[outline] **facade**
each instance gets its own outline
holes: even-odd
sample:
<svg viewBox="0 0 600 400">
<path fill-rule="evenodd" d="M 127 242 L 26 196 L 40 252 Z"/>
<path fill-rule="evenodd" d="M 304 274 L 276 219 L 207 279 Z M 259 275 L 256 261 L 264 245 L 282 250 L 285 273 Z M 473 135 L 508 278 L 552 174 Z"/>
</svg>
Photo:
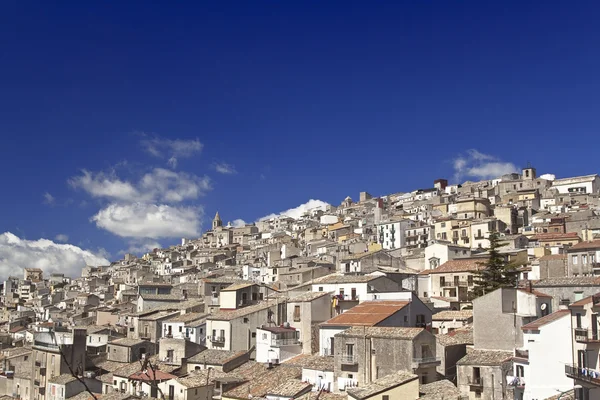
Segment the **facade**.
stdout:
<svg viewBox="0 0 600 400">
<path fill-rule="evenodd" d="M 278 364 L 302 353 L 302 344 L 300 340 L 299 331 L 292 327 L 288 322 L 280 326 L 266 326 L 264 325 L 256 330 L 256 361 L 261 363 Z"/>
<path fill-rule="evenodd" d="M 411 222 L 408 220 L 399 220 L 397 221 L 384 222 L 376 226 L 377 238 L 377 243 L 381 245 L 383 249 L 398 249 L 404 247 L 406 239 L 404 235 Z"/>
<path fill-rule="evenodd" d="M 493 400 L 508 399 L 508 393 L 509 381 L 507 377 L 511 375 L 513 370 L 513 362 L 512 364 L 513 353 L 508 351 L 488 350 L 470 350 L 457 364 L 457 386 L 463 396 L 473 399 Z"/>
<path fill-rule="evenodd" d="M 600 275 L 600 240 L 594 240 L 596 241 L 582 242 L 574 245 L 567 249 L 567 258 L 568 276 L 581 276 Z"/>
</svg>

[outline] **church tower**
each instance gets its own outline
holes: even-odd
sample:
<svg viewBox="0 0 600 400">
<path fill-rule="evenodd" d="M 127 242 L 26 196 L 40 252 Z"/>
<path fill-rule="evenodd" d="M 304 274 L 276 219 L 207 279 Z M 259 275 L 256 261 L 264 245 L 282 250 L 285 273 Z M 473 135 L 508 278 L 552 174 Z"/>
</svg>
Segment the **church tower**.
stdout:
<svg viewBox="0 0 600 400">
<path fill-rule="evenodd" d="M 217 212 L 213 220 L 212 225 L 212 229 L 214 230 L 219 227 L 222 227 L 222 221 L 218 212 Z"/>
</svg>

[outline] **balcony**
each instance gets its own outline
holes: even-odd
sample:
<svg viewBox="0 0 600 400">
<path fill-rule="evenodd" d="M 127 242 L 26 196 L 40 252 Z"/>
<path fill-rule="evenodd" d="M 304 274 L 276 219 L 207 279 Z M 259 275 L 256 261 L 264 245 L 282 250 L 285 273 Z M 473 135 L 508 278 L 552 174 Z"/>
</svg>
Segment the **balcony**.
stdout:
<svg viewBox="0 0 600 400">
<path fill-rule="evenodd" d="M 36 360 L 35 362 L 35 366 L 41 368 L 45 368 L 46 366 L 46 362 L 45 360 L 41 360 L 41 361 Z"/>
<path fill-rule="evenodd" d="M 271 342 L 271 346 L 274 347 L 287 346 L 296 345 L 300 344 L 299 338 L 278 338 L 276 339 L 272 339 Z"/>
<path fill-rule="evenodd" d="M 515 357 L 528 360 L 529 358 L 529 351 L 527 350 L 515 349 Z"/>
<path fill-rule="evenodd" d="M 329 348 L 323 348 L 323 356 L 333 356 L 334 354 L 334 353 L 333 349 Z"/>
<path fill-rule="evenodd" d="M 599 335 L 597 331 L 595 332 L 589 329 L 583 328 L 575 328 L 574 333 L 575 341 L 582 343 L 600 343 Z"/>
<path fill-rule="evenodd" d="M 442 287 L 466 287 L 468 286 L 468 282 L 466 281 L 460 280 L 462 281 L 449 281 L 441 282 L 440 285 Z"/>
<path fill-rule="evenodd" d="M 431 366 L 432 364 L 439 365 L 440 365 L 441 361 L 440 357 L 435 357 L 431 357 L 413 358 L 412 365 L 413 363 L 413 368 L 417 368 L 427 366 Z"/>
<path fill-rule="evenodd" d="M 348 388 L 357 387 L 359 382 L 355 379 L 339 377 L 338 380 L 338 390 L 343 391 L 345 391 L 347 387 Z"/>
<path fill-rule="evenodd" d="M 338 295 L 337 297 L 339 302 L 358 302 L 359 300 L 359 299 L 358 295 Z"/>
<path fill-rule="evenodd" d="M 483 388 L 483 378 L 481 377 L 475 377 L 469 376 L 468 379 L 468 383 L 472 391 L 473 390 L 482 390 Z"/>
<path fill-rule="evenodd" d="M 34 386 L 35 386 L 39 387 L 40 385 L 40 381 L 39 379 L 35 379 L 34 382 Z"/>
<path fill-rule="evenodd" d="M 587 368 L 580 368 L 576 365 L 565 365 L 565 374 L 570 378 L 577 380 L 586 382 L 594 385 L 600 387 L 600 372 Z"/>
<path fill-rule="evenodd" d="M 358 358 L 356 355 L 352 354 L 341 354 L 340 357 L 341 364 L 348 365 L 354 365 L 358 364 Z"/>
<path fill-rule="evenodd" d="M 210 336 L 210 341 L 213 343 L 224 343 L 225 341 L 225 337 L 223 336 L 216 336 L 212 335 L 214 336 Z"/>
</svg>

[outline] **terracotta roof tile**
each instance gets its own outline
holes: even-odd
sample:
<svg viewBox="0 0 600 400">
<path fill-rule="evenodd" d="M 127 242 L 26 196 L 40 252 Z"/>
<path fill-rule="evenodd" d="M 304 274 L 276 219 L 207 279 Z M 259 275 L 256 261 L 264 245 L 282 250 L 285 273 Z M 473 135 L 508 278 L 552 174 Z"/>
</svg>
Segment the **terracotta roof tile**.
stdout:
<svg viewBox="0 0 600 400">
<path fill-rule="evenodd" d="M 587 241 L 579 243 L 574 245 L 568 249 L 568 252 L 571 252 L 583 250 L 589 250 L 600 249 L 600 240 L 595 240 L 593 241 Z"/>
<path fill-rule="evenodd" d="M 367 399 L 372 397 L 379 393 L 389 390 L 393 388 L 418 379 L 419 376 L 407 371 L 398 371 L 398 372 L 385 376 L 361 387 L 353 388 L 347 390 L 349 397 L 353 399 Z"/>
<path fill-rule="evenodd" d="M 420 273 L 420 274 L 424 274 L 426 272 L 430 274 L 443 273 L 470 272 L 476 272 L 484 267 L 480 264 L 487 262 L 488 258 L 483 258 L 465 258 L 450 260 L 446 262 L 440 266 L 432 270 L 427 270 Z"/>
<path fill-rule="evenodd" d="M 569 232 L 567 233 L 542 233 L 534 235 L 530 237 L 530 241 L 549 241 L 571 239 L 580 239 L 577 232 Z"/>
<path fill-rule="evenodd" d="M 433 321 L 443 321 L 464 320 L 473 319 L 473 310 L 462 310 L 458 311 L 454 310 L 447 310 L 445 311 L 441 311 L 433 315 L 432 318 Z"/>
<path fill-rule="evenodd" d="M 530 330 L 539 330 L 539 328 L 545 325 L 555 321 L 565 316 L 570 315 L 570 310 L 565 309 L 563 310 L 559 310 L 551 314 L 545 316 L 527 324 L 521 327 L 523 331 Z"/>
<path fill-rule="evenodd" d="M 403 301 L 379 300 L 374 301 L 366 301 L 331 319 L 321 324 L 322 325 L 339 326 L 374 326 L 397 312 L 409 304 L 409 302 Z"/>
</svg>

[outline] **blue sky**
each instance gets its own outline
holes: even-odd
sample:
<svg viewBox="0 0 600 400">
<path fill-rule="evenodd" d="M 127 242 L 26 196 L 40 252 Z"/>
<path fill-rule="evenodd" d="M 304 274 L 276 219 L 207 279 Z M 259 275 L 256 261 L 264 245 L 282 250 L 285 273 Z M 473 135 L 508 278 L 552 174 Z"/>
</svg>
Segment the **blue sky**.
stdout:
<svg viewBox="0 0 600 400">
<path fill-rule="evenodd" d="M 453 180 L 479 179 L 532 163 L 540 173 L 553 173 L 560 177 L 598 172 L 593 149 L 599 145 L 598 125 L 600 49 L 599 6 L 596 2 L 351 2 L 202 2 L 175 5 L 165 2 L 12 2 L 3 2 L 0 14 L 0 130 L 3 140 L 0 149 L 4 193 L 0 200 L 0 229 L 13 235 L 0 237 L 0 270 L 33 262 L 51 249 L 57 256 L 38 264 L 50 269 L 80 263 L 83 257 L 118 258 L 121 251 L 173 244 L 183 234 L 205 231 L 217 209 L 226 220 L 252 220 L 295 207 L 312 199 L 336 203 L 363 190 L 379 195 L 430 186 L 440 176 Z M 77 248 L 57 245 L 61 240 Z"/>
</svg>

